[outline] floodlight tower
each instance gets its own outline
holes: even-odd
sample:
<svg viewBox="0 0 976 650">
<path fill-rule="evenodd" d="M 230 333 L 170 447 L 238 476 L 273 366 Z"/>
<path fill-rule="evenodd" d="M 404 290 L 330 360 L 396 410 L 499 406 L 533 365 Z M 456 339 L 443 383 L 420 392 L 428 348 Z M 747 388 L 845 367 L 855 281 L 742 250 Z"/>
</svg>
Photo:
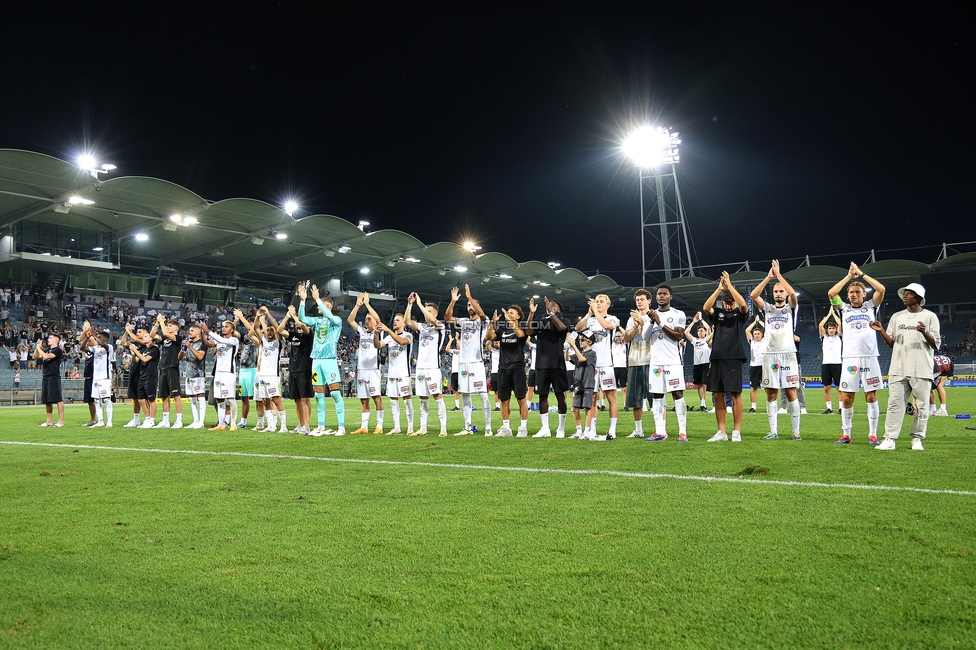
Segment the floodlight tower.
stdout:
<svg viewBox="0 0 976 650">
<path fill-rule="evenodd" d="M 643 126 L 624 140 L 623 150 L 633 161 L 638 169 L 640 186 L 642 281 L 642 287 L 646 287 L 646 280 L 649 270 L 647 261 L 645 241 L 649 235 L 660 242 L 665 279 L 694 275 L 690 238 L 676 175 L 676 166 L 679 162 L 678 146 L 681 142 L 679 134 L 664 127 Z M 649 208 L 645 211 L 644 191 L 646 186 L 653 202 L 648 200 Z M 652 220 L 654 203 L 657 207 L 657 221 Z M 676 239 L 676 245 L 672 247 L 672 239 Z M 682 255 L 682 242 L 684 246 L 684 255 Z"/>
</svg>

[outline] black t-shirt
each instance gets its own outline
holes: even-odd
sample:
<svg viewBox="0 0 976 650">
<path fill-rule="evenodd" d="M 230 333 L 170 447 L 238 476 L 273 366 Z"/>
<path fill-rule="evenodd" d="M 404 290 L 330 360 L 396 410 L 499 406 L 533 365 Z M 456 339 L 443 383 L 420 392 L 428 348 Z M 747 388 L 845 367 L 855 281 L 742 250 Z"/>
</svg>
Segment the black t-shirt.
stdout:
<svg viewBox="0 0 976 650">
<path fill-rule="evenodd" d="M 714 328 L 714 332 L 710 360 L 738 360 L 745 361 L 749 359 L 745 346 L 745 327 L 748 314 L 743 312 L 737 307 L 731 311 L 725 311 L 724 307 L 715 307 L 709 319 Z"/>
<path fill-rule="evenodd" d="M 495 325 L 494 331 L 499 341 L 499 370 L 505 370 L 517 367 L 525 368 L 524 346 L 527 336 L 518 337 L 514 329 L 509 326 L 508 322 L 499 320 Z M 525 324 L 520 322 L 519 327 L 524 332 Z"/>
<path fill-rule="evenodd" d="M 55 356 L 51 358 L 42 360 L 42 379 L 56 379 L 60 378 L 60 368 L 64 355 L 63 350 L 57 346 L 47 351 Z"/>
<path fill-rule="evenodd" d="M 160 348 L 154 345 L 152 346 L 145 346 L 139 350 L 142 355 L 150 357 L 149 361 L 140 363 L 140 381 L 147 382 L 155 382 L 157 378 L 160 355 Z"/>
<path fill-rule="evenodd" d="M 286 341 L 289 346 L 289 373 L 307 372 L 311 372 L 311 362 L 310 358 L 313 341 L 313 334 L 310 332 L 306 334 L 296 328 L 288 333 Z"/>
<path fill-rule="evenodd" d="M 558 331 L 549 314 L 545 314 L 536 320 L 534 330 L 537 341 L 535 370 L 544 369 L 565 369 L 564 346 L 568 330 Z M 565 326 L 564 316 L 559 313 L 558 318 Z"/>
<path fill-rule="evenodd" d="M 158 345 L 159 355 L 159 368 L 179 368 L 179 354 L 181 347 L 179 332 L 177 334 L 177 340 L 173 341 L 164 336 Z"/>
<path fill-rule="evenodd" d="M 84 375 L 85 379 L 93 377 L 93 352 L 91 347 L 87 347 L 84 353 L 85 364 Z"/>
</svg>

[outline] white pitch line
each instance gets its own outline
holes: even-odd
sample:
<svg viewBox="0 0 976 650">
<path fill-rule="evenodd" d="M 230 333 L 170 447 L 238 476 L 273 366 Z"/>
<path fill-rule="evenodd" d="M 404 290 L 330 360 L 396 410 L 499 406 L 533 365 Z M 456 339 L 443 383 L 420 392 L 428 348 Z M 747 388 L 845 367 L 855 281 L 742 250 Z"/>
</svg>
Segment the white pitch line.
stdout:
<svg viewBox="0 0 976 650">
<path fill-rule="evenodd" d="M 976 496 L 976 491 L 859 484 L 839 484 L 819 482 L 769 480 L 727 477 L 691 476 L 674 474 L 631 472 L 615 470 L 517 467 L 408 461 L 344 458 L 204 450 L 183 450 L 123 447 L 18 441 L 0 441 L 4 445 L 46 447 L 171 454 L 204 455 L 293 460 L 419 467 L 557 474 L 611 476 L 629 478 L 686 480 L 710 483 L 732 483 L 859 490 L 868 490 L 968 496 Z"/>
</svg>

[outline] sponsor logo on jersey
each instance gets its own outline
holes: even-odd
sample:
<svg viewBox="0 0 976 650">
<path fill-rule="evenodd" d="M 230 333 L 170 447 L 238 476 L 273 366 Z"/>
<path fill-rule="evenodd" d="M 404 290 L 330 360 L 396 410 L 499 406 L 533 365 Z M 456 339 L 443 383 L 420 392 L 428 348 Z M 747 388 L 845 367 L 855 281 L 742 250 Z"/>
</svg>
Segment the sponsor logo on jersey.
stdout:
<svg viewBox="0 0 976 650">
<path fill-rule="evenodd" d="M 859 371 L 859 367 L 855 365 L 851 365 L 846 368 L 847 372 L 851 374 L 855 374 Z"/>
</svg>

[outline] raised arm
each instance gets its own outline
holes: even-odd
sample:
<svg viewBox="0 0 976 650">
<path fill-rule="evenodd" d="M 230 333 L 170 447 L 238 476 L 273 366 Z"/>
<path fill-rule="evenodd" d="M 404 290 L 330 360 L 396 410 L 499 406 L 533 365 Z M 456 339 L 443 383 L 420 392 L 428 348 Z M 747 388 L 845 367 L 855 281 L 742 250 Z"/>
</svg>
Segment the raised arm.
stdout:
<svg viewBox="0 0 976 650">
<path fill-rule="evenodd" d="M 753 302 L 759 310 L 763 310 L 765 306 L 765 303 L 761 296 L 762 293 L 768 283 L 777 277 L 773 269 L 771 268 L 766 277 L 754 288 L 750 294 L 750 296 Z"/>
<path fill-rule="evenodd" d="M 359 308 L 363 305 L 363 301 L 364 293 L 360 293 L 354 306 L 347 318 L 347 322 L 353 330 L 358 331 L 359 324 L 356 319 L 357 317 Z"/>
<path fill-rule="evenodd" d="M 479 302 L 472 296 L 469 285 L 465 283 L 465 291 L 466 297 L 471 304 L 475 312 L 479 319 L 483 321 L 487 320 L 487 317 L 481 307 Z"/>
<path fill-rule="evenodd" d="M 760 321 L 760 317 L 757 315 L 754 320 L 750 325 L 746 327 L 745 332 L 746 336 L 751 336 L 752 330 L 758 325 Z"/>
<path fill-rule="evenodd" d="M 406 326 L 415 331 L 418 331 L 419 325 L 412 317 L 412 309 L 416 301 L 416 292 L 411 292 L 407 299 L 407 306 L 404 312 L 404 322 Z"/>
<path fill-rule="evenodd" d="M 459 298 L 459 291 L 458 287 L 453 287 L 451 291 L 451 300 L 444 314 L 444 321 L 448 323 L 452 323 L 456 322 L 453 312 L 455 305 Z"/>
<path fill-rule="evenodd" d="M 772 270 L 779 284 L 782 284 L 787 293 L 787 300 L 791 307 L 795 309 L 798 304 L 798 300 L 795 291 L 789 283 L 784 277 L 781 272 L 778 260 L 773 260 L 772 265 Z"/>
<path fill-rule="evenodd" d="M 827 321 L 830 317 L 834 315 L 834 310 L 832 305 L 828 312 L 822 320 L 818 324 L 818 332 L 820 337 L 823 338 L 825 335 L 825 325 Z"/>
</svg>

